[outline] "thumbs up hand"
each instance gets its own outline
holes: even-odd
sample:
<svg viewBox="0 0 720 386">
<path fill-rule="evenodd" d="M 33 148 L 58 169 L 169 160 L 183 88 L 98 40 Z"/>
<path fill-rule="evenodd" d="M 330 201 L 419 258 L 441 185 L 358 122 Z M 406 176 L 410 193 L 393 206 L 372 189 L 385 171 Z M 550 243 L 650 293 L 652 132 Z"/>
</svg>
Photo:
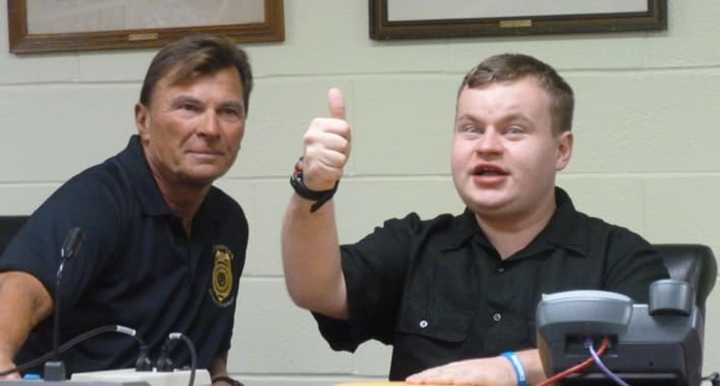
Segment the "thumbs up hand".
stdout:
<svg viewBox="0 0 720 386">
<path fill-rule="evenodd" d="M 319 191 L 330 190 L 341 177 L 349 157 L 351 145 L 351 126 L 345 119 L 345 106 L 342 92 L 336 88 L 331 88 L 328 92 L 328 99 L 330 118 L 314 118 L 304 136 L 304 152 L 302 164 L 303 180 L 306 187 L 312 190 Z"/>
</svg>

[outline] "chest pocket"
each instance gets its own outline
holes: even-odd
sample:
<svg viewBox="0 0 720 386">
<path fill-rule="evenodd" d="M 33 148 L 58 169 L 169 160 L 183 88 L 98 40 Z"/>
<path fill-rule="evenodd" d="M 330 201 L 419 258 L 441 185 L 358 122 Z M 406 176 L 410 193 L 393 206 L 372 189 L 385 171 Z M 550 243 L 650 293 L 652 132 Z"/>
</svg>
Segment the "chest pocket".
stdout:
<svg viewBox="0 0 720 386">
<path fill-rule="evenodd" d="M 472 260 L 462 253 L 452 252 L 439 256 L 431 261 L 426 261 L 416 266 L 416 271 L 407 285 L 396 329 L 400 334 L 411 334 L 426 337 L 436 341 L 453 342 L 463 342 L 467 340 L 472 321 L 477 309 L 476 303 L 479 299 L 479 284 Z"/>
<path fill-rule="evenodd" d="M 436 341 L 449 342 L 463 342 L 467 339 L 473 314 L 456 312 L 448 313 L 431 312 L 405 312 L 400 316 L 396 331 L 402 334 L 409 334 L 426 337 Z"/>
</svg>

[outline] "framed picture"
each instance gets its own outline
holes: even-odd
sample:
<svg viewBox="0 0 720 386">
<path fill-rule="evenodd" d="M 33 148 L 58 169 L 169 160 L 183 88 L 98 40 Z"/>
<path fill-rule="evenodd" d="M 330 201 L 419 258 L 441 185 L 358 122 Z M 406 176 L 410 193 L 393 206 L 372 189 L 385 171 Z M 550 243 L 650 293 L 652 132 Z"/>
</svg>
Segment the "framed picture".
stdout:
<svg viewBox="0 0 720 386">
<path fill-rule="evenodd" d="M 45 52 L 157 47 L 183 36 L 195 33 L 209 33 L 227 36 L 238 43 L 282 41 L 284 37 L 283 0 L 158 0 L 148 1 L 126 0 L 8 0 L 9 47 L 11 52 L 18 54 Z"/>
<path fill-rule="evenodd" d="M 369 0 L 370 24 L 370 37 L 376 40 L 466 37 L 544 34 L 663 30 L 667 28 L 667 0 L 532 0 L 496 0 L 492 1 L 462 0 Z"/>
</svg>

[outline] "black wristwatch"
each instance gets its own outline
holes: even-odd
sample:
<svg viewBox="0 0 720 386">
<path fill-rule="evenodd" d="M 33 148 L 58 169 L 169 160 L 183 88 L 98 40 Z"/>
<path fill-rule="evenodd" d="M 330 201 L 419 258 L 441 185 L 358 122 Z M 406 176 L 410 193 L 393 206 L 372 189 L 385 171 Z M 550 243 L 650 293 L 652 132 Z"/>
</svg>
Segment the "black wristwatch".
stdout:
<svg viewBox="0 0 720 386">
<path fill-rule="evenodd" d="M 296 193 L 301 197 L 314 202 L 309 211 L 314 212 L 333 197 L 338 187 L 339 181 L 337 181 L 332 189 L 321 191 L 310 190 L 303 182 L 303 175 L 301 166 L 302 158 L 301 156 L 296 164 L 293 172 L 290 178 L 290 183 Z"/>
</svg>

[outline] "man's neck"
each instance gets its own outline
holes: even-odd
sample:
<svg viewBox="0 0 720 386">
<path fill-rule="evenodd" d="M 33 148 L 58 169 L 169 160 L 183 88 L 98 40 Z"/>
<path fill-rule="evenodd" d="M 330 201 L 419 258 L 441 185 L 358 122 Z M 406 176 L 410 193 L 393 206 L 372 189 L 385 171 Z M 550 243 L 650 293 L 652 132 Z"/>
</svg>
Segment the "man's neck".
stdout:
<svg viewBox="0 0 720 386">
<path fill-rule="evenodd" d="M 203 186 L 199 185 L 185 184 L 179 182 L 175 182 L 170 179 L 165 177 L 151 162 L 148 162 L 153 177 L 157 185 L 164 200 L 170 208 L 181 220 L 188 238 L 191 234 L 193 219 L 203 202 L 212 185 L 207 185 Z"/>
<path fill-rule="evenodd" d="M 185 229 L 187 236 L 191 236 L 193 218 L 194 218 L 210 188 L 210 186 L 200 188 L 174 185 L 170 186 L 166 183 L 162 182 L 162 179 L 155 177 L 161 193 L 165 201 L 168 205 L 182 221 L 183 227 Z"/>
<path fill-rule="evenodd" d="M 496 249 L 503 260 L 511 256 L 529 245 L 535 238 L 545 227 L 549 222 L 555 212 L 556 206 L 554 195 L 550 195 L 547 200 L 536 207 L 537 209 L 532 212 L 509 217 L 505 216 L 496 218 L 475 214 L 476 220 L 486 236 L 488 240 Z"/>
</svg>

